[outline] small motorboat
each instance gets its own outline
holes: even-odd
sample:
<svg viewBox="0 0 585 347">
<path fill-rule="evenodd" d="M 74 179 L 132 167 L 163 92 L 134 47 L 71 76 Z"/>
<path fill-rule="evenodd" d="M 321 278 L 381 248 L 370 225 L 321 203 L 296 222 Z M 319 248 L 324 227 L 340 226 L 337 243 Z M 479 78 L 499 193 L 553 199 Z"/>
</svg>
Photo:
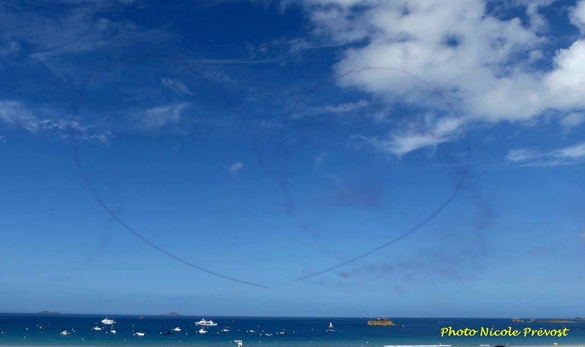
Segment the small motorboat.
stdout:
<svg viewBox="0 0 585 347">
<path fill-rule="evenodd" d="M 115 323 L 113 319 L 110 319 L 106 317 L 106 318 L 101 321 L 103 323 L 101 324 L 107 325 L 111 325 Z"/>
</svg>

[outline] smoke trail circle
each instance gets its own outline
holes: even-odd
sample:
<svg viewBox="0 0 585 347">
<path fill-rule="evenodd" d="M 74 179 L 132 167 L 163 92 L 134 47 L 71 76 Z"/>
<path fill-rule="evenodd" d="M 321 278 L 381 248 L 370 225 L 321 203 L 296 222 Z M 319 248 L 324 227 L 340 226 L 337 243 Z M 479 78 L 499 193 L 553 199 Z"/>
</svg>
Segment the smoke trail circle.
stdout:
<svg viewBox="0 0 585 347">
<path fill-rule="evenodd" d="M 402 240 L 418 231 L 435 218 L 452 202 L 460 191 L 468 174 L 471 161 L 471 148 L 468 130 L 466 124 L 450 102 L 445 97 L 434 85 L 418 76 L 400 68 L 388 67 L 371 67 L 355 70 L 350 70 L 341 74 L 335 78 L 311 90 L 307 95 L 311 95 L 324 87 L 324 85 L 332 81 L 340 80 L 346 77 L 368 71 L 396 71 L 402 73 L 411 77 L 425 85 L 436 95 L 443 100 L 449 109 L 461 123 L 460 127 L 465 137 L 465 144 L 466 154 L 463 172 L 452 193 L 437 207 L 426 217 L 412 227 L 390 240 L 366 252 L 362 253 L 342 262 L 304 276 L 299 277 L 270 286 L 269 288 L 275 288 L 297 283 L 318 276 L 322 275 L 356 262 L 382 250 Z M 261 289 L 252 289 L 252 290 L 232 292 L 200 296 L 196 297 L 210 297 L 249 293 L 254 292 Z M 276 152 L 289 150 L 284 145 L 284 140 L 285 136 L 284 131 L 279 136 L 280 140 L 275 147 Z M 301 101 L 299 99 L 289 112 L 288 123 L 290 122 L 292 112 L 300 105 Z M 288 195 L 289 192 L 283 189 L 283 194 Z M 281 189 L 287 186 L 281 184 Z M 285 130 L 289 127 L 283 127 Z"/>
</svg>

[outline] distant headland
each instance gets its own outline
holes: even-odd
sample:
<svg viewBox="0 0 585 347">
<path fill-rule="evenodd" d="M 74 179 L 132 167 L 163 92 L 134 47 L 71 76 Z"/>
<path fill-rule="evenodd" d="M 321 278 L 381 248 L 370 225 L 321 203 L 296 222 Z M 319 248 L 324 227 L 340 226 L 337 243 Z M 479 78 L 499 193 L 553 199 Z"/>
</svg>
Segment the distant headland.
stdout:
<svg viewBox="0 0 585 347">
<path fill-rule="evenodd" d="M 369 320 L 367 323 L 367 325 L 374 326 L 392 326 L 396 325 L 392 322 L 392 320 L 385 318 L 377 318 L 373 320 Z"/>
<path fill-rule="evenodd" d="M 178 317 L 183 315 L 176 312 L 171 312 L 167 314 L 163 314 L 162 316 L 173 317 Z"/>
<path fill-rule="evenodd" d="M 42 315 L 58 315 L 62 314 L 60 312 L 52 311 L 45 311 L 47 310 L 43 311 L 37 312 L 37 314 Z"/>
<path fill-rule="evenodd" d="M 573 320 L 561 319 L 552 319 L 548 320 L 541 320 L 537 322 L 544 323 L 574 323 L 574 321 Z"/>
<path fill-rule="evenodd" d="M 530 318 L 529 323 L 537 323 L 535 322 L 542 323 L 575 323 L 576 320 L 582 320 L 584 319 L 578 317 L 574 319 L 553 319 L 541 320 L 531 319 Z M 513 318 L 512 322 L 518 323 L 525 322 L 521 319 L 517 318 Z"/>
</svg>

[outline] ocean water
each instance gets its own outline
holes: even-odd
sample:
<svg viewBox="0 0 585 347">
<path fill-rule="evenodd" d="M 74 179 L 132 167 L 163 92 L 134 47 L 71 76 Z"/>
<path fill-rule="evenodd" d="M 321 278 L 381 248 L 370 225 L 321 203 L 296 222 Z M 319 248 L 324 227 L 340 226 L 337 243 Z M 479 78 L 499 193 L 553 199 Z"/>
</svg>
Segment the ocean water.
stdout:
<svg viewBox="0 0 585 347">
<path fill-rule="evenodd" d="M 17 315 L 1 314 L 0 319 L 0 346 L 167 346 L 238 347 L 234 340 L 242 340 L 244 347 L 288 347 L 308 346 L 341 347 L 428 346 L 448 345 L 455 346 L 493 346 L 498 345 L 521 346 L 536 346 L 571 345 L 585 347 L 585 321 L 576 321 L 572 323 L 513 323 L 510 319 L 396 318 L 390 317 L 397 326 L 367 326 L 368 318 L 303 318 L 205 317 L 218 323 L 218 327 L 206 327 L 208 334 L 199 334 L 195 322 L 204 317 L 186 317 L 124 316 L 115 316 L 117 334 L 113 335 L 100 321 L 106 317 L 86 315 Z M 531 336 L 523 337 L 524 328 L 551 330 L 567 328 L 567 336 L 559 337 Z M 508 337 L 480 336 L 481 329 L 507 329 L 520 330 L 520 336 Z M 479 330 L 475 336 L 441 336 L 441 329 L 451 327 L 455 330 L 468 328 Z M 183 330 L 169 335 L 164 332 L 178 326 Z M 330 321 L 334 326 L 335 333 L 326 331 Z M 145 332 L 145 337 L 135 336 L 133 332 Z M 72 333 L 66 336 L 59 335 L 65 329 Z M 91 330 L 95 326 L 105 327 L 102 331 Z M 229 328 L 230 332 L 222 332 L 222 328 Z M 38 329 L 43 325 L 47 329 Z"/>
</svg>

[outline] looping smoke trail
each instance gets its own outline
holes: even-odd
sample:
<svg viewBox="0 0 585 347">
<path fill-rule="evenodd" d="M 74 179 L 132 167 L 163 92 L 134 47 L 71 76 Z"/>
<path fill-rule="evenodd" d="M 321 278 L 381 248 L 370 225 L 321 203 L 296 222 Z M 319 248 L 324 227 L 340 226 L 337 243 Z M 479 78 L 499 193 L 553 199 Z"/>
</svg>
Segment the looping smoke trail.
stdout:
<svg viewBox="0 0 585 347">
<path fill-rule="evenodd" d="M 464 171 L 452 194 L 435 210 L 428 216 L 409 230 L 393 239 L 367 252 L 336 265 L 293 280 L 293 282 L 298 282 L 310 278 L 324 274 L 360 260 L 389 246 L 397 242 L 415 232 L 433 219 L 451 203 L 460 190 L 467 176 L 471 160 L 471 148 L 468 131 L 464 122 L 462 122 L 462 126 L 466 141 L 466 147 L 467 153 Z M 438 89 L 427 81 L 411 73 L 399 68 L 375 67 L 356 70 L 351 70 L 339 76 L 340 79 L 354 73 L 360 73 L 366 71 L 380 71 L 397 70 L 414 78 L 430 87 L 448 106 L 450 110 L 454 113 L 457 118 L 461 119 L 460 115 L 456 112 L 452 105 L 442 94 Z"/>
<path fill-rule="evenodd" d="M 93 186 L 80 161 L 77 141 L 74 138 L 73 145 L 73 152 L 76 165 L 81 175 L 86 186 L 90 191 L 94 198 L 107 214 L 108 214 L 122 226 L 131 233 L 149 246 L 173 259 L 190 267 L 217 277 L 231 281 L 256 287 L 266 289 L 270 287 L 238 279 L 231 277 L 209 270 L 185 260 L 158 246 L 147 239 L 128 225 L 112 210 L 105 204 Z M 174 58 L 150 55 L 141 57 L 138 59 L 151 58 L 156 58 L 171 61 L 181 65 L 196 75 L 202 80 L 212 87 L 219 94 L 225 99 L 227 104 L 235 111 L 236 109 L 224 93 L 213 84 L 206 79 L 184 62 Z M 241 118 L 252 140 L 260 166 L 262 167 L 262 162 L 256 139 L 247 120 L 242 117 Z M 87 83 L 92 80 L 91 76 L 98 72 L 91 75 L 86 84 L 82 89 L 75 109 L 79 110 L 80 104 L 85 94 Z M 119 63 L 122 61 L 115 61 L 108 65 L 109 66 L 114 63 Z"/>
<path fill-rule="evenodd" d="M 333 266 L 312 273 L 295 279 L 270 286 L 272 289 L 289 284 L 298 282 L 327 273 L 353 263 L 396 243 L 419 230 L 443 211 L 454 199 L 459 192 L 467 176 L 469 170 L 471 159 L 471 146 L 466 124 L 463 121 L 461 127 L 465 136 L 467 153 L 465 167 L 464 171 L 452 194 L 429 215 L 420 222 L 405 232 L 391 240 L 369 251 Z M 355 73 L 360 73 L 366 71 L 399 71 L 421 82 L 426 85 L 438 96 L 446 103 L 449 108 L 458 119 L 462 119 L 450 103 L 436 87 L 427 81 L 405 70 L 399 68 L 385 67 L 372 67 L 356 70 L 350 70 L 338 76 L 338 80 Z M 211 295 L 212 296 L 219 296 L 242 293 L 241 291 L 221 294 Z M 276 151 L 284 145 L 282 140 L 275 145 Z M 299 100 L 288 114 L 291 114 L 300 103 Z M 321 86 L 313 89 L 308 95 L 323 87 Z M 283 139 L 284 135 L 279 138 Z M 261 290 L 257 289 L 252 291 Z"/>
</svg>

